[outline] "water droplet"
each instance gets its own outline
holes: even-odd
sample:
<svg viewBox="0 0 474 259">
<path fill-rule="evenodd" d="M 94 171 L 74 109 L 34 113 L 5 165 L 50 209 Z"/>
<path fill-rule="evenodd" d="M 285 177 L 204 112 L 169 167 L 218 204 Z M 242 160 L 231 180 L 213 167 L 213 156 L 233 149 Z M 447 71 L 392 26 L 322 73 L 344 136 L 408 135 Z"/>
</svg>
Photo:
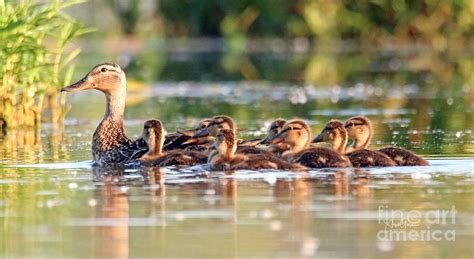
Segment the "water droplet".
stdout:
<svg viewBox="0 0 474 259">
<path fill-rule="evenodd" d="M 263 211 L 260 214 L 261 217 L 265 219 L 269 219 L 273 217 L 273 212 L 271 210 L 267 209 Z"/>
<path fill-rule="evenodd" d="M 185 215 L 182 213 L 178 213 L 175 215 L 175 219 L 178 221 L 184 221 L 185 219 Z"/>
<path fill-rule="evenodd" d="M 268 184 L 273 185 L 276 183 L 277 179 L 278 178 L 274 175 L 266 175 L 264 178 L 264 179 Z"/>
<path fill-rule="evenodd" d="M 216 193 L 217 192 L 213 189 L 208 189 L 206 190 L 205 191 L 205 195 L 215 195 Z"/>
<path fill-rule="evenodd" d="M 269 229 L 273 231 L 280 231 L 282 228 L 282 222 L 278 220 L 274 220 L 269 223 Z"/>
<path fill-rule="evenodd" d="M 389 241 L 388 241 L 382 240 L 384 241 L 378 241 L 376 245 L 379 250 L 384 252 L 388 252 L 393 250 L 394 249 L 394 245 L 393 242 Z"/>
<path fill-rule="evenodd" d="M 91 207 L 95 207 L 97 204 L 97 200 L 92 198 L 88 200 L 88 205 Z"/>
<path fill-rule="evenodd" d="M 300 251 L 301 255 L 306 256 L 313 256 L 318 248 L 319 246 L 319 240 L 313 237 L 306 237 L 301 245 Z"/>
<path fill-rule="evenodd" d="M 446 99 L 446 103 L 450 106 L 453 105 L 454 101 L 453 98 L 450 97 Z"/>
</svg>

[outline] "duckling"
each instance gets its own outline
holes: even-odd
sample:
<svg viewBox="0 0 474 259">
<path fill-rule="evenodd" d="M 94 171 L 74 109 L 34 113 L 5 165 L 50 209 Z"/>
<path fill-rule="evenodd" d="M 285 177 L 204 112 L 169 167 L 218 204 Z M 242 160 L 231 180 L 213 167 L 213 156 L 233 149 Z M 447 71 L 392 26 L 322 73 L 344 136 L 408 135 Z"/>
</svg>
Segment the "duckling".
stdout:
<svg viewBox="0 0 474 259">
<path fill-rule="evenodd" d="M 351 163 L 347 157 L 332 150 L 327 148 L 317 147 L 310 147 L 311 140 L 311 131 L 308 125 L 304 121 L 296 119 L 286 122 L 279 133 L 268 139 L 266 139 L 266 143 L 277 144 L 283 142 L 289 145 L 289 150 L 283 152 L 282 157 L 288 161 L 293 163 L 297 163 L 312 168 L 339 167 L 350 167 Z"/>
<path fill-rule="evenodd" d="M 147 142 L 149 151 L 138 159 L 145 165 L 148 166 L 159 166 L 161 167 L 175 165 L 183 165 L 190 166 L 198 164 L 205 164 L 207 161 L 207 155 L 203 153 L 187 150 L 175 150 L 165 153 L 162 150 L 165 139 L 166 132 L 160 120 L 149 120 L 145 122 L 142 134 L 142 138 Z"/>
<path fill-rule="evenodd" d="M 331 144 L 334 151 L 342 155 L 344 152 L 348 139 L 348 134 L 344 126 L 343 122 L 336 120 L 331 120 L 326 124 L 324 128 L 318 136 L 314 138 L 313 143 L 323 142 L 327 142 Z M 386 155 L 380 152 L 365 149 L 361 149 L 346 153 L 345 156 L 347 156 L 354 167 L 364 167 L 387 166 L 396 166 L 396 163 L 393 161 Z"/>
<path fill-rule="evenodd" d="M 237 142 L 234 131 L 230 129 L 222 129 L 217 133 L 215 142 L 214 142 L 213 146 L 215 150 L 208 155 L 208 162 L 211 166 L 211 170 L 241 170 L 245 169 L 249 170 L 268 169 L 284 169 L 303 170 L 307 168 L 297 164 L 293 165 L 274 156 L 267 156 L 263 154 L 248 154 L 236 153 L 237 147 Z"/>
<path fill-rule="evenodd" d="M 188 130 L 181 130 L 173 134 L 168 134 L 167 137 L 170 136 L 170 140 L 166 142 L 163 148 L 164 150 L 183 149 L 198 151 L 204 151 L 208 148 L 208 144 L 213 142 L 214 137 L 210 136 L 199 137 L 197 138 L 193 138 L 193 134 L 207 127 L 211 119 L 206 118 L 206 119 L 201 120 L 196 128 Z"/>
<path fill-rule="evenodd" d="M 126 91 L 126 77 L 124 72 L 119 65 L 111 63 L 104 63 L 96 66 L 83 78 L 77 82 L 71 85 L 62 88 L 60 92 L 76 92 L 81 90 L 94 89 L 101 91 L 105 94 L 107 102 L 106 109 L 104 117 L 94 132 L 92 142 L 92 153 L 94 165 L 103 166 L 122 165 L 138 158 L 148 151 L 146 143 L 141 139 L 133 141 L 127 137 L 124 126 L 124 118 Z"/>
<path fill-rule="evenodd" d="M 282 119 L 276 119 L 271 123 L 267 133 L 267 137 L 260 142 L 263 143 L 267 142 L 267 139 L 269 139 L 278 134 L 286 122 L 286 120 Z M 268 148 L 268 151 L 278 156 L 281 156 L 283 152 L 289 149 L 289 145 L 283 142 L 279 142 L 281 143 L 274 144 L 270 144 Z"/>
<path fill-rule="evenodd" d="M 234 120 L 228 116 L 223 115 L 213 116 L 207 127 L 197 132 L 193 136 L 193 138 L 197 138 L 209 136 L 216 137 L 219 132 L 224 129 L 228 129 L 232 131 L 236 136 L 236 128 Z M 253 146 L 243 145 L 237 145 L 237 153 L 252 154 L 265 154 L 270 156 L 274 155 L 268 151 Z M 258 141 L 259 144 L 262 141 Z M 243 142 L 237 141 L 241 143 Z"/>
<path fill-rule="evenodd" d="M 372 124 L 370 120 L 366 117 L 362 116 L 356 116 L 349 119 L 345 122 L 345 127 L 348 133 L 349 138 L 354 139 L 353 146 L 348 148 L 348 150 L 356 150 L 365 149 L 369 146 L 372 136 Z M 383 153 L 389 157 L 399 166 L 425 166 L 429 165 L 429 162 L 417 155 L 412 152 L 402 148 L 392 147 L 388 147 L 377 150 L 382 153 Z"/>
</svg>

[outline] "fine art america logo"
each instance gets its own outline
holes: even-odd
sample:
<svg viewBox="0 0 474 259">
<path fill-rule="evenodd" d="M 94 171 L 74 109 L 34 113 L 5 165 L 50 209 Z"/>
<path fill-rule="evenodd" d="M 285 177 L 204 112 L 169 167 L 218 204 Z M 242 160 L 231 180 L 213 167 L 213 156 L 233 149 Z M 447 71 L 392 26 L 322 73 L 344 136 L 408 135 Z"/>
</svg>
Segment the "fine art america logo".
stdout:
<svg viewBox="0 0 474 259">
<path fill-rule="evenodd" d="M 416 210 L 405 211 L 389 209 L 387 205 L 380 205 L 378 211 L 378 220 L 379 224 L 383 225 L 383 230 L 378 231 L 377 238 L 382 241 L 455 241 L 455 232 L 454 227 L 457 211 L 453 205 L 450 210 L 428 210 L 424 211 Z"/>
</svg>

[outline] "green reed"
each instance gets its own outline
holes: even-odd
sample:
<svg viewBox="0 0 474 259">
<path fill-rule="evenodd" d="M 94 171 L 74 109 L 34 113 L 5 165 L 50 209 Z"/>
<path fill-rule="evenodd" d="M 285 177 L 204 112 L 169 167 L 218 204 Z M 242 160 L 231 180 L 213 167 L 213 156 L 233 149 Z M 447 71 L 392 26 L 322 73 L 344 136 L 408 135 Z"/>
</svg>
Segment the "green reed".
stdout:
<svg viewBox="0 0 474 259">
<path fill-rule="evenodd" d="M 65 111 L 65 97 L 58 95 L 57 89 L 69 82 L 74 69 L 70 62 L 79 54 L 80 50 L 76 48 L 72 50 L 66 46 L 74 39 L 90 31 L 64 12 L 65 8 L 85 1 L 82 0 L 56 0 L 41 4 L 30 1 L 0 0 L 0 117 L 9 127 L 24 126 L 35 126 L 39 125 L 43 111 L 49 110 L 49 119 L 55 123 L 61 121 Z"/>
</svg>

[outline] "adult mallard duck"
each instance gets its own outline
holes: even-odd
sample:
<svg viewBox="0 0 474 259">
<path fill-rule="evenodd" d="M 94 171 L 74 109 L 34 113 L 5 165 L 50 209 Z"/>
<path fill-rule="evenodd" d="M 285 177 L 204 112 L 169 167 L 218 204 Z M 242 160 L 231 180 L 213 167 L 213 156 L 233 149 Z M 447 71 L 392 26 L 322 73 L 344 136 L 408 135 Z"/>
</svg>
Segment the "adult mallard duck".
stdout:
<svg viewBox="0 0 474 259">
<path fill-rule="evenodd" d="M 355 140 L 352 146 L 348 148 L 348 151 L 361 150 L 366 150 L 370 143 L 373 134 L 372 125 L 371 121 L 367 117 L 361 116 L 356 116 L 347 120 L 344 125 L 348 133 L 349 138 Z M 387 147 L 377 150 L 382 153 L 383 153 L 389 157 L 399 166 L 425 166 L 429 165 L 429 162 L 414 153 L 402 148 L 394 147 Z"/>
<path fill-rule="evenodd" d="M 183 165 L 190 166 L 200 164 L 205 164 L 207 161 L 207 154 L 189 150 L 174 150 L 165 153 L 162 149 L 165 141 L 166 130 L 160 120 L 149 120 L 145 122 L 142 137 L 148 143 L 148 152 L 138 159 L 146 166 L 162 166 L 160 167 L 175 165 Z"/>
<path fill-rule="evenodd" d="M 297 163 L 312 168 L 339 167 L 350 167 L 351 163 L 347 157 L 330 149 L 321 147 L 309 147 L 312 140 L 311 131 L 307 123 L 301 120 L 295 119 L 297 120 L 291 120 L 285 123 L 280 132 L 272 137 L 265 140 L 265 143 L 272 144 L 285 143 L 289 146 L 289 150 L 283 152 L 282 157 L 288 161 L 293 163 Z"/>
<path fill-rule="evenodd" d="M 355 150 L 344 154 L 348 139 L 348 134 L 342 122 L 337 120 L 332 120 L 326 124 L 324 128 L 318 136 L 314 138 L 313 143 L 323 142 L 327 142 L 331 144 L 334 151 L 341 155 L 345 155 L 351 162 L 354 167 L 375 167 L 392 166 L 396 166 L 396 163 L 386 155 L 380 152 L 366 149 Z"/>
<path fill-rule="evenodd" d="M 106 109 L 104 117 L 96 129 L 93 135 L 92 146 L 92 153 L 94 165 L 103 166 L 122 165 L 138 158 L 147 152 L 148 148 L 145 141 L 141 139 L 134 141 L 130 140 L 126 135 L 124 124 L 124 118 L 126 91 L 126 78 L 125 74 L 119 65 L 111 63 L 105 63 L 96 66 L 83 78 L 77 82 L 61 89 L 61 92 L 76 92 L 82 90 L 95 89 L 104 93 L 106 97 Z"/>
</svg>

